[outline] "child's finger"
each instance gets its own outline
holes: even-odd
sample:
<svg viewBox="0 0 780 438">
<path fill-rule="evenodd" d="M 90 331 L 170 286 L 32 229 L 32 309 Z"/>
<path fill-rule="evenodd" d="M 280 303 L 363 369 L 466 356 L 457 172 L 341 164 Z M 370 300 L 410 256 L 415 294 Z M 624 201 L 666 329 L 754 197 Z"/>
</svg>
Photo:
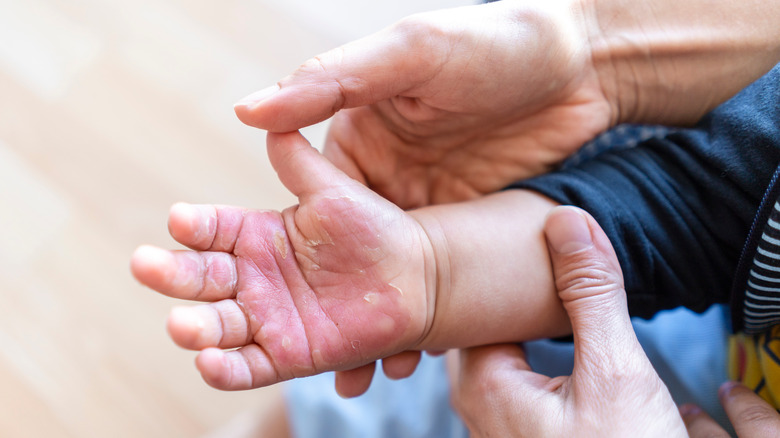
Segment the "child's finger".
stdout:
<svg viewBox="0 0 780 438">
<path fill-rule="evenodd" d="M 172 310 L 168 318 L 167 325 L 168 332 L 175 343 L 183 348 L 194 350 L 200 350 L 210 347 L 215 347 L 224 349 L 242 347 L 252 342 L 252 335 L 249 322 L 244 312 L 235 300 L 224 300 L 211 304 L 192 307 L 179 307 Z"/>
<path fill-rule="evenodd" d="M 170 251 L 146 245 L 138 248 L 131 258 L 131 271 L 139 282 L 163 294 L 176 298 L 203 301 L 214 301 L 236 297 L 237 275 L 235 259 L 230 253 L 217 252 Z"/>
<path fill-rule="evenodd" d="M 171 236 L 180 243 L 193 249 L 200 250 L 232 252 L 242 227 L 244 219 L 249 210 L 245 208 L 237 207 L 209 205 L 195 205 L 184 203 L 177 203 L 171 207 L 169 215 L 168 226 Z"/>
<path fill-rule="evenodd" d="M 414 372 L 421 360 L 421 351 L 405 351 L 382 359 L 382 364 L 383 370 L 386 376 L 391 379 L 401 379 L 409 377 Z"/>
<path fill-rule="evenodd" d="M 237 350 L 231 351 L 225 351 L 215 348 L 209 348 L 202 351 L 196 358 L 196 365 L 206 383 L 215 388 L 222 390 L 246 390 L 270 385 L 294 377 L 292 376 L 280 376 L 265 351 L 256 344 L 251 344 Z"/>
<path fill-rule="evenodd" d="M 375 372 L 376 361 L 354 369 L 343 371 L 339 371 L 335 373 L 335 387 L 338 394 L 344 398 L 350 398 L 362 395 L 369 387 Z"/>
</svg>

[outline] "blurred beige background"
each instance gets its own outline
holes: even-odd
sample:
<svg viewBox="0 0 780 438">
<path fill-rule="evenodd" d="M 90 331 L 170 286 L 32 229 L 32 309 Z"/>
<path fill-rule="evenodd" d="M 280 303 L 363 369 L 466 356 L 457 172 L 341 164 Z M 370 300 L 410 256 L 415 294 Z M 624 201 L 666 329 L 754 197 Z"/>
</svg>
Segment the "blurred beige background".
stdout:
<svg viewBox="0 0 780 438">
<path fill-rule="evenodd" d="M 174 248 L 166 230 L 167 208 L 176 201 L 231 204 L 280 209 L 294 202 L 278 182 L 265 156 L 264 133 L 242 126 L 232 114 L 232 103 L 251 92 L 271 84 L 311 56 L 378 29 L 412 12 L 473 3 L 469 0 L 409 0 L 385 2 L 350 0 L 133 0 L 0 0 L 0 437 L 155 437 L 238 436 L 243 427 L 259 420 L 280 389 L 276 387 L 240 393 L 222 393 L 204 385 L 193 365 L 194 354 L 177 349 L 166 336 L 163 322 L 173 302 L 136 284 L 128 272 L 128 259 L 134 248 L 143 242 Z M 324 136 L 325 123 L 303 131 L 317 145 Z"/>
</svg>

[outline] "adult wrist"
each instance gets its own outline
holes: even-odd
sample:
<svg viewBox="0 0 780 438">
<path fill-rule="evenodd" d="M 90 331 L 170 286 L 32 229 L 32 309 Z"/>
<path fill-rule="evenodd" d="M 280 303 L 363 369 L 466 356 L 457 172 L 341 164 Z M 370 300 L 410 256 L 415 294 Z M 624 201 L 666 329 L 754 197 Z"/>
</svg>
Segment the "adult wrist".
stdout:
<svg viewBox="0 0 780 438">
<path fill-rule="evenodd" d="M 672 125 L 691 125 L 706 113 L 770 70 L 780 59 L 780 4 L 758 0 L 747 0 L 743 2 L 692 0 L 681 3 L 673 0 L 638 1 L 622 0 L 582 0 L 580 4 L 591 48 L 592 63 L 597 73 L 605 96 L 613 109 L 614 123 L 654 123 Z"/>
</svg>

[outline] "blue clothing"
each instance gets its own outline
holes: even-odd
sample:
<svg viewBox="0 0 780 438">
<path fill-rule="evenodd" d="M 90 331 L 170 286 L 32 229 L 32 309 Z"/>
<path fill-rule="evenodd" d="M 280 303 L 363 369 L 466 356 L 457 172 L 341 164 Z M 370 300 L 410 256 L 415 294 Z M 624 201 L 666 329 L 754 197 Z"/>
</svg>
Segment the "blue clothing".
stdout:
<svg viewBox="0 0 780 438">
<path fill-rule="evenodd" d="M 465 438 L 469 433 L 450 406 L 448 382 L 443 359 L 424 355 L 422 362 L 410 379 L 392 381 L 378 371 L 367 394 L 354 399 L 341 399 L 334 390 L 334 379 L 331 373 L 285 382 L 285 390 L 289 418 L 294 438 L 338 437 L 343 438 Z M 677 403 L 696 403 L 727 428 L 730 427 L 717 399 L 717 389 L 726 378 L 726 336 L 728 332 L 727 311 L 723 306 L 715 306 L 700 316 L 684 308 L 662 312 L 650 321 L 634 318 L 633 323 L 640 342 Z M 552 376 L 570 374 L 573 366 L 573 348 L 571 344 L 551 341 L 527 342 L 526 350 L 530 364 L 538 372 Z"/>
<path fill-rule="evenodd" d="M 767 74 L 709 114 L 695 128 L 672 131 L 663 136 L 649 139 L 632 148 L 607 151 L 593 158 L 555 172 L 517 183 L 513 187 L 535 190 L 563 204 L 576 205 L 590 212 L 604 229 L 615 249 L 624 274 L 631 315 L 648 318 L 660 310 L 683 306 L 701 312 L 715 303 L 728 303 L 735 297 L 735 324 L 739 327 L 743 318 L 740 312 L 745 290 L 745 278 L 735 279 L 739 259 L 753 260 L 751 248 L 745 244 L 752 226 L 758 219 L 758 211 L 780 162 L 780 64 Z"/>
</svg>

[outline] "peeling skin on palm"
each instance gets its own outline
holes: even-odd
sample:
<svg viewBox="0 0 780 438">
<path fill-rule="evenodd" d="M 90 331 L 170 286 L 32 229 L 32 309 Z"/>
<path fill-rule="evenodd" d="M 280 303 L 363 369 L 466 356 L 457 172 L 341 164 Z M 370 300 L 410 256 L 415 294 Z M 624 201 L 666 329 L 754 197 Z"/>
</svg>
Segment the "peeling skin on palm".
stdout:
<svg viewBox="0 0 780 438">
<path fill-rule="evenodd" d="M 384 348 L 396 334 L 394 330 L 399 326 L 394 319 L 402 326 L 412 317 L 406 312 L 399 312 L 397 316 L 388 316 L 384 312 L 399 306 L 399 289 L 382 280 L 375 261 L 364 255 L 360 263 L 362 272 L 348 282 L 357 290 L 370 291 L 353 298 L 341 291 L 344 273 L 331 270 L 324 271 L 300 252 L 295 252 L 295 257 L 286 257 L 284 249 L 288 243 L 280 216 L 265 217 L 262 225 L 268 229 L 265 234 L 271 236 L 270 247 L 256 246 L 252 249 L 263 254 L 243 254 L 253 260 L 263 259 L 268 263 L 256 267 L 247 264 L 246 268 L 260 269 L 249 276 L 243 276 L 239 289 L 238 301 L 250 316 L 250 320 L 262 326 L 255 335 L 255 342 L 273 355 L 277 366 L 284 368 L 307 368 L 326 369 L 346 364 L 355 365 L 343 359 L 355 355 L 344 350 L 352 350 L 355 341 L 362 347 L 359 352 L 362 360 L 364 351 L 373 351 Z M 327 263 L 343 260 L 344 254 L 338 252 L 339 245 L 326 245 L 316 248 L 307 248 L 306 252 Z M 351 237 L 366 235 L 372 240 L 376 238 L 376 233 L 350 228 Z M 321 362 L 317 363 L 309 348 L 320 345 Z M 350 321 L 363 328 L 353 332 L 345 331 Z M 249 229 L 255 229 L 254 216 L 247 216 Z M 309 284 L 322 284 L 316 292 L 310 288 Z M 364 304 L 358 307 L 355 303 L 356 297 Z M 332 321 L 345 321 L 339 327 Z M 268 222 L 271 217 L 275 225 Z"/>
<path fill-rule="evenodd" d="M 171 229 L 175 239 L 194 250 L 181 257 L 169 251 L 145 249 L 140 252 L 134 273 L 146 285 L 177 298 L 204 300 L 214 316 L 198 327 L 186 321 L 186 316 L 173 321 L 172 337 L 186 348 L 205 349 L 197 365 L 208 382 L 221 389 L 247 389 L 324 371 L 352 369 L 418 345 L 428 322 L 425 274 L 420 236 L 425 234 L 415 219 L 345 175 L 333 175 L 332 165 L 314 152 L 292 143 L 277 145 L 269 142 L 269 155 L 289 153 L 295 158 L 276 157 L 272 162 L 289 168 L 277 170 L 285 183 L 299 191 L 300 205 L 278 212 L 222 206 L 177 207 Z M 311 172 L 298 172 L 303 164 L 311 166 Z M 289 165 L 289 160 L 299 160 L 298 166 Z"/>
<path fill-rule="evenodd" d="M 391 283 L 388 283 L 388 286 L 398 291 L 399 295 L 403 296 L 404 294 L 403 290 L 400 288 Z"/>
<path fill-rule="evenodd" d="M 286 240 L 284 234 L 280 231 L 274 232 L 274 244 L 277 250 L 284 260 L 287 256 L 287 251 Z"/>
</svg>

